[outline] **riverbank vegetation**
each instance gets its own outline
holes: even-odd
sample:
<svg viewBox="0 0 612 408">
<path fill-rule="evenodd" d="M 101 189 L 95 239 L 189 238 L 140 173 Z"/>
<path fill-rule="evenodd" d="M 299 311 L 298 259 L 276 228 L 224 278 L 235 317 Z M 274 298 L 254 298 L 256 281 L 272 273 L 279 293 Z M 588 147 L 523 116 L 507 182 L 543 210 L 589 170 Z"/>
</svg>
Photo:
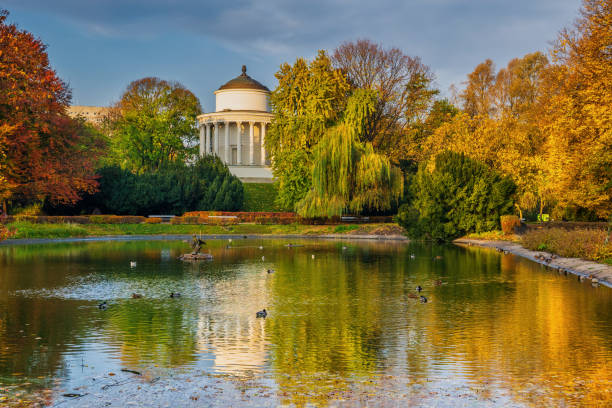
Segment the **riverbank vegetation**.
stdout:
<svg viewBox="0 0 612 408">
<path fill-rule="evenodd" d="M 568 230 L 560 228 L 545 228 L 530 230 L 521 236 L 521 244 L 527 248 L 533 250 L 554 253 L 560 256 L 565 257 L 579 258 L 612 264 L 612 239 L 609 232 L 601 229 L 580 229 Z"/>
</svg>

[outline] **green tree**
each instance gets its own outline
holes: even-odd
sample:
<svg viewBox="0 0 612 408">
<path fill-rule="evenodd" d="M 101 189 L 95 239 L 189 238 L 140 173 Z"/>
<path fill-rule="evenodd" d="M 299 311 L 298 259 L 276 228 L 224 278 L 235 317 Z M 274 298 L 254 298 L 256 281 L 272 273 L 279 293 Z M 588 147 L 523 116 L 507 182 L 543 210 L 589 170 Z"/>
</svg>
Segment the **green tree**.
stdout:
<svg viewBox="0 0 612 408">
<path fill-rule="evenodd" d="M 106 126 L 112 146 L 110 164 L 116 164 L 135 172 L 149 171 L 159 169 L 171 162 L 191 159 L 195 153 L 198 136 L 196 118 L 201 112 L 201 106 L 196 96 L 179 83 L 167 81 L 152 77 L 148 77 L 130 83 L 118 103 Z"/>
<path fill-rule="evenodd" d="M 360 213 L 364 210 L 387 210 L 398 201 L 403 192 L 403 179 L 399 169 L 391 165 L 388 159 L 382 155 L 375 153 L 370 143 L 362 143 L 360 139 L 371 116 L 375 111 L 378 98 L 375 92 L 371 90 L 357 89 L 349 99 L 342 122 L 327 130 L 325 135 L 316 147 L 313 160 L 312 187 L 305 197 L 296 205 L 298 213 L 305 218 L 339 216 L 346 212 Z"/>
<path fill-rule="evenodd" d="M 159 170 L 134 173 L 115 165 L 99 169 L 100 192 L 85 199 L 76 211 L 90 212 L 94 207 L 106 213 L 138 215 L 163 214 L 182 214 L 188 211 L 222 210 L 229 211 L 236 211 L 242 208 L 244 194 L 242 184 L 217 157 L 207 156 L 189 165 L 179 162 L 168 164 Z"/>
<path fill-rule="evenodd" d="M 266 149 L 273 158 L 272 165 L 279 192 L 277 202 L 285 209 L 293 210 L 295 203 L 302 199 L 310 187 L 310 170 L 312 151 L 324 134 L 326 129 L 335 124 L 345 105 L 350 86 L 344 74 L 339 70 L 333 68 L 330 59 L 324 51 L 319 51 L 317 57 L 310 63 L 299 57 L 293 65 L 283 64 L 275 75 L 279 83 L 270 96 L 272 111 L 275 115 L 266 137 Z"/>
<path fill-rule="evenodd" d="M 466 156 L 449 151 L 438 155 L 432 163 L 422 163 L 411 185 L 413 199 L 411 203 L 401 206 L 398 215 L 398 221 L 406 230 L 411 238 L 439 241 L 448 241 L 470 232 L 482 232 L 499 228 L 500 216 L 511 212 L 514 204 L 513 198 L 516 187 L 510 178 L 503 176 L 485 165 Z"/>
<path fill-rule="evenodd" d="M 395 164 L 403 158 L 409 142 L 406 136 L 408 130 L 417 123 L 421 123 L 431 108 L 439 91 L 431 87 L 434 77 L 429 67 L 422 63 L 420 58 L 406 55 L 398 48 L 386 49 L 382 46 L 366 39 L 353 42 L 344 42 L 333 53 L 333 64 L 345 72 L 352 86 L 356 88 L 375 90 L 378 98 L 375 111 L 365 125 L 365 130 L 360 136 L 362 142 L 371 142 L 376 152 L 384 152 Z"/>
</svg>

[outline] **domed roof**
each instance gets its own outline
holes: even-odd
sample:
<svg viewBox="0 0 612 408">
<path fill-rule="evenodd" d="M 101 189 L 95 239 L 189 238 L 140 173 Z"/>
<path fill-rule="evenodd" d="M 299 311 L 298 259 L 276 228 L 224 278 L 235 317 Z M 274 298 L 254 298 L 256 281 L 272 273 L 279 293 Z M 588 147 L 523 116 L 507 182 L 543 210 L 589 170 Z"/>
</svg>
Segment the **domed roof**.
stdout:
<svg viewBox="0 0 612 408">
<path fill-rule="evenodd" d="M 242 67 L 242 74 L 235 78 L 229 81 L 220 87 L 219 90 L 236 89 L 251 89 L 262 90 L 268 92 L 270 92 L 268 88 L 252 78 L 246 74 L 246 67 L 244 64 Z"/>
</svg>

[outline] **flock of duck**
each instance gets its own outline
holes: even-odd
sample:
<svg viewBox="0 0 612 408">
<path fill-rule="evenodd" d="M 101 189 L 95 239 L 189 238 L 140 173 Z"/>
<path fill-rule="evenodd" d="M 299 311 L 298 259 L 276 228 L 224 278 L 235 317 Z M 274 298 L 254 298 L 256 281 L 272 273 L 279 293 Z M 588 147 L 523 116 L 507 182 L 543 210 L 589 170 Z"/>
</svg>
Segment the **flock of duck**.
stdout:
<svg viewBox="0 0 612 408">
<path fill-rule="evenodd" d="M 416 285 L 416 291 L 419 295 L 412 293 L 408 294 L 408 297 L 412 298 L 419 299 L 420 303 L 427 303 L 428 301 L 427 297 L 421 294 L 424 288 L 420 285 Z M 256 318 L 266 318 L 268 313 L 265 308 L 256 312 Z M 104 301 L 97 306 L 101 310 L 105 310 L 109 307 L 107 301 Z M 177 298 L 182 296 L 179 292 L 171 292 L 169 296 L 171 298 Z M 132 293 L 131 298 L 134 299 L 144 298 L 142 294 Z M 288 248 L 304 246 L 303 245 L 290 243 L 285 245 Z M 137 261 L 130 261 L 130 267 L 133 268 L 137 267 Z M 443 281 L 438 280 L 433 283 L 437 286 L 441 286 Z M 267 269 L 265 273 L 271 274 L 276 271 L 273 269 Z M 432 259 L 437 260 L 442 259 L 442 256 L 436 256 Z M 411 254 L 409 258 L 416 259 L 415 254 Z M 341 250 L 346 250 L 347 246 L 343 246 Z M 315 255 L 313 253 L 310 258 L 315 259 Z M 231 246 L 227 244 L 226 249 L 231 248 Z M 264 256 L 261 257 L 262 261 L 266 259 Z M 259 249 L 263 249 L 263 246 L 259 246 Z M 233 239 L 229 239 L 230 244 Z"/>
</svg>

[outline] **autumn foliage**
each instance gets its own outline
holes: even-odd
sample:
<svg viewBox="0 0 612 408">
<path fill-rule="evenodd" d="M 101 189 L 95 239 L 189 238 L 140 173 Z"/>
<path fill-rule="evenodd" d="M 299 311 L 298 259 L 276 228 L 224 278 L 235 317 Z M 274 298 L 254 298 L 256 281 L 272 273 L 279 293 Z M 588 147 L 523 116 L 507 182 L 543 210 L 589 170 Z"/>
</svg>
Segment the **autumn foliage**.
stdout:
<svg viewBox="0 0 612 408">
<path fill-rule="evenodd" d="M 612 210 L 612 2 L 608 0 L 584 0 L 580 17 L 572 28 L 561 31 L 549 56 L 536 52 L 511 60 L 507 66 L 497 71 L 491 59 L 481 63 L 468 76 L 466 86 L 458 100 L 462 110 L 437 128 L 422 143 L 421 160 L 429 160 L 445 150 L 450 150 L 468 155 L 511 177 L 518 186 L 516 207 L 521 216 L 524 210 L 551 212 L 554 218 L 560 219 L 569 214 L 582 213 L 594 218 L 607 218 Z"/>
<path fill-rule="evenodd" d="M 94 170 L 95 162 L 101 151 L 101 142 L 96 133 L 82 122 L 68 117 L 65 111 L 71 97 L 69 89 L 50 66 L 45 45 L 31 34 L 18 28 L 13 24 L 6 24 L 8 12 L 0 9 L 0 202 L 17 199 L 34 200 L 48 200 L 52 202 L 73 203 L 79 200 L 82 193 L 94 191 L 97 186 Z"/>
</svg>

